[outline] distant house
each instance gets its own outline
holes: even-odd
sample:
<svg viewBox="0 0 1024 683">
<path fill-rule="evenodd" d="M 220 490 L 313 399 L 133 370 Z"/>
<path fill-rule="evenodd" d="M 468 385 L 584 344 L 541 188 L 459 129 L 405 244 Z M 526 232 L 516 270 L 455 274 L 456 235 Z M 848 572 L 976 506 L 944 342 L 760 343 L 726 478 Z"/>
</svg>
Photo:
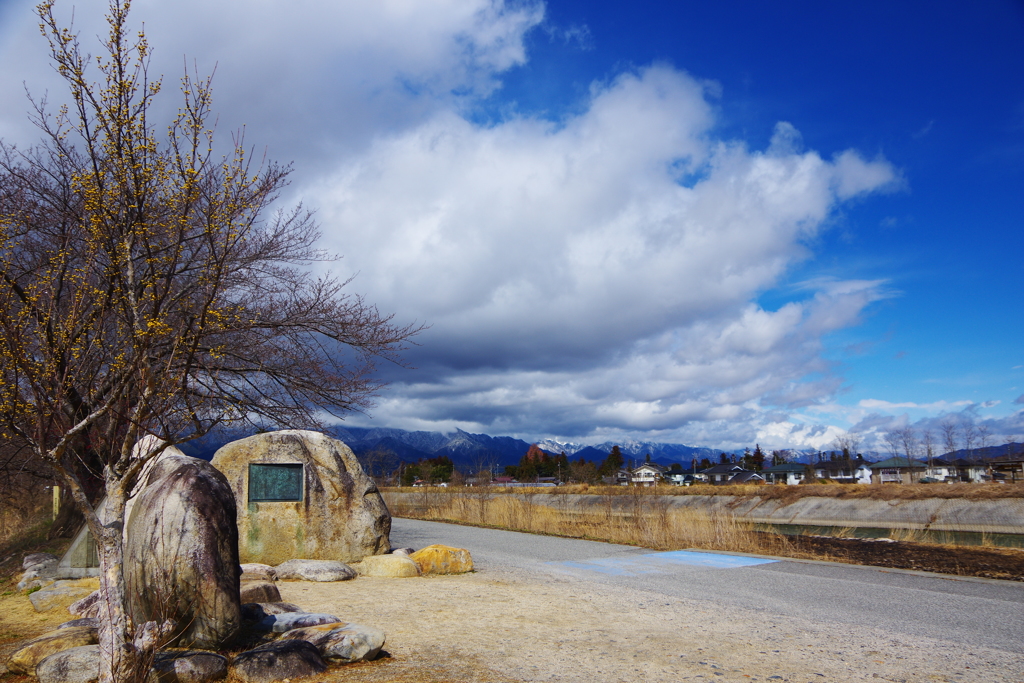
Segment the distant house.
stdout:
<svg viewBox="0 0 1024 683">
<path fill-rule="evenodd" d="M 678 486 L 690 486 L 698 481 L 692 473 L 688 473 L 684 471 L 669 471 L 664 475 L 664 479 L 670 484 Z"/>
<path fill-rule="evenodd" d="M 960 481 L 958 469 L 955 463 L 942 458 L 932 458 L 930 464 L 927 464 L 924 474 L 924 479 L 939 482 L 953 482 Z"/>
<path fill-rule="evenodd" d="M 806 465 L 799 463 L 781 463 L 762 470 L 762 474 L 768 483 L 775 484 L 795 485 L 800 483 L 804 480 L 806 473 Z"/>
<path fill-rule="evenodd" d="M 656 463 L 647 462 L 631 471 L 631 482 L 634 485 L 647 486 L 653 486 L 660 480 L 668 469 Z"/>
<path fill-rule="evenodd" d="M 916 483 L 925 475 L 926 465 L 916 460 L 896 456 L 871 465 L 872 476 L 871 483 L 886 483 L 907 484 Z"/>
<path fill-rule="evenodd" d="M 1024 454 L 1009 454 L 988 459 L 988 463 L 993 481 L 1008 481 L 1013 482 L 1024 481 Z"/>
<path fill-rule="evenodd" d="M 977 483 L 991 480 L 988 464 L 978 459 L 962 458 L 958 458 L 952 462 L 956 470 L 957 480 L 963 482 Z"/>
<path fill-rule="evenodd" d="M 631 480 L 631 472 L 627 469 L 619 469 L 617 472 L 610 476 L 603 477 L 602 480 L 605 484 L 625 486 L 629 484 Z"/>
<path fill-rule="evenodd" d="M 745 470 L 735 474 L 727 483 L 730 484 L 765 484 L 765 479 L 761 475 L 753 471 Z"/>
<path fill-rule="evenodd" d="M 838 458 L 834 460 L 822 460 L 813 465 L 815 477 L 819 479 L 828 479 L 842 483 L 870 484 L 872 472 L 870 467 L 871 463 L 858 454 L 856 458 Z"/>
<path fill-rule="evenodd" d="M 733 463 L 723 463 L 700 471 L 699 474 L 705 476 L 710 483 L 718 485 L 727 484 L 738 474 L 752 471 L 746 470 L 740 465 Z"/>
</svg>

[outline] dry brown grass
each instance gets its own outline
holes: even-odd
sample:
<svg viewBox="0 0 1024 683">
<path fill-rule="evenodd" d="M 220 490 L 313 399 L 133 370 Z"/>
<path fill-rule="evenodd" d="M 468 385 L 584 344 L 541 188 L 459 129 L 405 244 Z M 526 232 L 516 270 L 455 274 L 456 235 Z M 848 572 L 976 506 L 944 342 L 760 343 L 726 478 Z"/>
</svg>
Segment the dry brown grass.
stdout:
<svg viewBox="0 0 1024 683">
<path fill-rule="evenodd" d="M 611 542 L 661 550 L 692 548 L 712 549 L 770 555 L 786 554 L 788 543 L 784 535 L 757 533 L 753 524 L 728 514 L 683 508 L 671 508 L 663 497 L 651 495 L 641 488 L 634 488 L 625 509 L 618 505 L 624 489 L 609 487 L 615 496 L 607 496 L 607 505 L 578 507 L 570 495 L 579 491 L 564 490 L 565 495 L 551 494 L 552 489 L 542 489 L 546 495 L 540 496 L 535 489 L 518 489 L 515 495 L 505 495 L 484 489 L 474 491 L 436 490 L 423 496 L 425 500 L 410 505 L 385 492 L 384 496 L 390 510 L 395 516 L 487 526 L 520 531 Z"/>
<path fill-rule="evenodd" d="M 787 504 L 805 497 L 825 497 L 847 499 L 902 500 L 941 499 L 990 500 L 998 499 L 1024 498 L 1024 482 L 975 484 L 969 483 L 938 484 L 886 485 L 840 484 L 830 482 L 790 486 L 757 484 L 733 485 L 699 484 L 687 487 L 666 485 L 651 487 L 596 486 L 584 484 L 549 487 L 483 488 L 493 494 L 500 493 L 557 495 L 562 494 L 676 496 L 698 495 L 719 496 L 734 496 L 745 498 L 759 497 L 766 500 L 781 500 Z M 421 493 L 430 488 L 390 487 L 381 490 L 410 493 Z M 471 495 L 477 488 L 432 489 L 441 492 L 462 492 Z"/>
</svg>

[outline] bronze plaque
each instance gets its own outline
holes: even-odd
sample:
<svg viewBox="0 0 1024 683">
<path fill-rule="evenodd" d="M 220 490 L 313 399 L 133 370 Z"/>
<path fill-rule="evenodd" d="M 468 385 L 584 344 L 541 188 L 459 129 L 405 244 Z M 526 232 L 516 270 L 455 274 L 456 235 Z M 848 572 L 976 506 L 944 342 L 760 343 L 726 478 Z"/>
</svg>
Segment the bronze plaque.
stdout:
<svg viewBox="0 0 1024 683">
<path fill-rule="evenodd" d="M 248 491 L 248 501 L 253 502 L 294 502 L 303 500 L 303 464 L 256 464 L 250 463 L 249 468 Z"/>
</svg>

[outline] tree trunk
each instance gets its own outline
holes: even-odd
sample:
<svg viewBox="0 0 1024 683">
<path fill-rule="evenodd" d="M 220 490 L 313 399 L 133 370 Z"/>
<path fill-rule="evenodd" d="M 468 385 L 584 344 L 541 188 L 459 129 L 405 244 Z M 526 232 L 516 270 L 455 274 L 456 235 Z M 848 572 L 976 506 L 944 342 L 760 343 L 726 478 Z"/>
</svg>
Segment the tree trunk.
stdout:
<svg viewBox="0 0 1024 683">
<path fill-rule="evenodd" d="M 133 630 L 128 621 L 124 576 L 122 570 L 124 556 L 123 529 L 127 495 L 117 487 L 109 487 L 106 504 L 99 512 L 103 525 L 98 529 L 91 529 L 96 537 L 100 568 L 100 587 L 103 603 L 99 615 L 99 633 L 100 659 L 99 683 L 132 683 L 144 681 L 149 671 L 139 671 L 143 660 L 132 641 Z"/>
</svg>

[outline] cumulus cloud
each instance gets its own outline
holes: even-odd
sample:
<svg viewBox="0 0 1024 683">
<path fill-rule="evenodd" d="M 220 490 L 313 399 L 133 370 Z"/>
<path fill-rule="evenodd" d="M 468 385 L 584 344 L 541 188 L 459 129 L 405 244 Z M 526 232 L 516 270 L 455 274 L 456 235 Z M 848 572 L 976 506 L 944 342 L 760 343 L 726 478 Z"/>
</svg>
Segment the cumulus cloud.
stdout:
<svg viewBox="0 0 1024 683">
<path fill-rule="evenodd" d="M 595 86 L 584 112 L 561 122 L 519 117 L 484 128 L 448 111 L 403 134 L 385 137 L 304 192 L 312 199 L 335 247 L 360 268 L 358 286 L 385 309 L 433 324 L 415 358 L 420 378 L 395 387 L 401 398 L 387 400 L 376 413 L 398 421 L 404 411 L 417 420 L 428 410 L 445 420 L 457 412 L 469 427 L 569 435 L 592 435 L 597 428 L 683 435 L 687 425 L 751 420 L 771 406 L 801 407 L 831 395 L 842 383 L 822 356 L 821 336 L 856 323 L 867 305 L 889 294 L 882 281 L 825 281 L 807 283 L 809 297 L 769 311 L 752 301 L 810 253 L 805 242 L 816 235 L 842 198 L 889 186 L 899 175 L 885 160 L 865 161 L 850 151 L 829 162 L 813 151 L 800 151 L 799 132 L 790 124 L 778 124 L 770 148 L 762 153 L 710 134 L 715 122 L 706 84 L 670 66 L 655 65 Z"/>
<path fill-rule="evenodd" d="M 363 2 L 359 0 L 292 0 L 286 3 L 256 3 L 228 0 L 215 2 L 139 0 L 132 7 L 133 26 L 144 25 L 153 53 L 150 76 L 163 76 L 167 96 L 160 101 L 165 114 L 174 112 L 181 101 L 174 93 L 186 65 L 204 75 L 215 70 L 214 93 L 221 131 L 233 131 L 244 125 L 252 142 L 267 147 L 272 158 L 296 161 L 298 174 L 310 174 L 338 155 L 362 147 L 380 131 L 416 124 L 442 108 L 459 108 L 465 101 L 490 94 L 500 83 L 497 74 L 525 60 L 524 35 L 543 20 L 543 4 L 529 1 L 506 4 L 503 0 L 442 0 L 426 3 L 386 0 Z M 51 71 L 33 12 L 36 0 L 12 0 L 5 9 L 0 36 L 0 58 L 6 66 L 0 73 L 0 132 L 7 136 L 32 133 L 23 123 L 25 107 L 23 81 L 37 94 L 64 92 Z M 55 10 L 65 23 L 73 16 L 85 48 L 95 55 L 100 47 L 94 37 L 107 34 L 102 21 L 108 1 L 59 2 Z"/>
<path fill-rule="evenodd" d="M 274 158 L 297 161 L 292 197 L 318 209 L 327 247 L 343 254 L 342 274 L 359 273 L 352 287 L 399 320 L 430 323 L 410 359 L 419 370 L 384 373 L 393 383 L 374 412 L 375 423 L 419 429 L 460 427 L 493 433 L 592 438 L 631 433 L 692 443 L 739 444 L 779 437 L 788 445 L 825 445 L 836 429 L 792 415 L 828 401 L 842 386 L 841 371 L 825 358 L 823 337 L 858 323 L 868 305 L 893 294 L 884 280 L 816 280 L 803 283 L 799 297 L 771 310 L 756 302 L 799 264 L 814 256 L 810 246 L 843 201 L 902 186 L 901 173 L 884 159 L 848 150 L 826 157 L 805 148 L 796 124 L 780 121 L 766 150 L 715 135 L 717 85 L 660 63 L 594 83 L 587 99 L 562 119 L 515 116 L 484 126 L 466 113 L 499 88 L 503 72 L 529 59 L 523 38 L 543 21 L 542 3 L 493 0 L 444 0 L 434 3 L 295 0 L 286 4 L 139 0 L 133 10 L 156 48 L 152 70 L 172 89 L 186 54 L 202 74 L 217 65 L 215 103 L 224 130 L 240 126 Z M 7 5 L 0 52 L 6 66 L 23 54 L 25 69 L 4 69 L 0 81 L 0 134 L 22 136 L 20 81 L 55 90 L 27 0 Z M 91 0 L 75 10 L 84 39 L 100 33 L 101 0 Z"/>
</svg>

